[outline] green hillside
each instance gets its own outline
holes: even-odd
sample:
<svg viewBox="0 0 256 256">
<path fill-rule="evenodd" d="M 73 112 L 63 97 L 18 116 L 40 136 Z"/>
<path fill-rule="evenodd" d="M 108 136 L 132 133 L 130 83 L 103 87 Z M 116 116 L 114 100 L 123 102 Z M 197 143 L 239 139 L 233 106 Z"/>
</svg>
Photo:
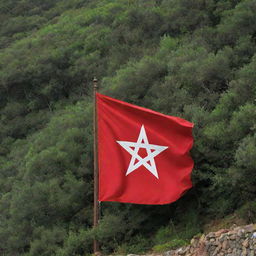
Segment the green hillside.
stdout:
<svg viewBox="0 0 256 256">
<path fill-rule="evenodd" d="M 48 0 L 1 0 L 0 5 L 0 247 L 0 256 L 78 256 L 92 253 L 92 239 L 96 237 L 100 241 L 103 253 L 139 253 L 173 240 L 179 245 L 188 240 L 194 235 L 204 231 L 205 224 L 232 214 L 246 222 L 256 222 L 256 4 L 254 0 Z M 148 206 L 113 203 L 102 203 L 100 226 L 92 231 L 93 178 L 92 133 L 92 80 L 95 75 L 100 81 L 101 93 L 167 114 L 184 118 L 195 123 L 194 134 L 195 142 L 192 153 L 195 164 L 193 172 L 193 188 L 174 204 L 162 206 Z"/>
</svg>

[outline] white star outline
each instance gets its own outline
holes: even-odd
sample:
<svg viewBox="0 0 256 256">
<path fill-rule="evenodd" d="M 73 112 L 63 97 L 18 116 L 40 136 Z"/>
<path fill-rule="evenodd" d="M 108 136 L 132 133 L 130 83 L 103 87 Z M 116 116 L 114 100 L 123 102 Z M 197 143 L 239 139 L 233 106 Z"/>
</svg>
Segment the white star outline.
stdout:
<svg viewBox="0 0 256 256">
<path fill-rule="evenodd" d="M 144 125 L 142 125 L 140 131 L 139 138 L 138 136 L 137 142 L 121 141 L 116 141 L 119 145 L 123 147 L 127 152 L 131 154 L 132 157 L 130 161 L 129 166 L 126 173 L 126 176 L 137 169 L 138 168 L 143 165 L 144 167 L 158 179 L 160 179 L 159 178 L 154 158 L 155 157 L 162 152 L 168 148 L 167 146 L 161 146 L 157 145 L 149 144 Z M 142 148 L 146 149 L 147 155 L 147 156 L 143 158 L 137 154 L 140 148 Z M 136 159 L 137 160 L 139 161 L 135 164 Z"/>
</svg>

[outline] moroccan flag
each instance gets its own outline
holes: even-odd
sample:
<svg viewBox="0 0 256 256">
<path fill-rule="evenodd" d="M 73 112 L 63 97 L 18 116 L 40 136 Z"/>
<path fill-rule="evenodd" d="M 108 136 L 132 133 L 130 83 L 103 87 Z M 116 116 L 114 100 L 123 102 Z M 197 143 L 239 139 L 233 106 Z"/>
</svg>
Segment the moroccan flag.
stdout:
<svg viewBox="0 0 256 256">
<path fill-rule="evenodd" d="M 146 204 L 167 204 L 175 201 L 182 196 L 184 192 L 192 186 L 190 176 L 193 166 L 193 161 L 189 154 L 193 141 L 192 132 L 193 124 L 180 118 L 166 115 L 144 108 L 111 98 L 107 96 L 97 93 L 98 125 L 98 146 L 99 176 L 99 201 L 115 201 L 127 203 Z"/>
</svg>

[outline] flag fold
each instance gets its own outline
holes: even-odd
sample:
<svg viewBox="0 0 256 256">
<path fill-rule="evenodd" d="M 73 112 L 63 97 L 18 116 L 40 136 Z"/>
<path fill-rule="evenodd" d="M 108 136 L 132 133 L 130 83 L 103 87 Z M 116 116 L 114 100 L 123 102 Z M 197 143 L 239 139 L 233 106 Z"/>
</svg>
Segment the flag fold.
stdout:
<svg viewBox="0 0 256 256">
<path fill-rule="evenodd" d="M 190 177 L 193 166 L 193 161 L 189 154 L 193 144 L 192 130 L 193 124 L 181 118 L 166 115 L 144 108 L 111 98 L 107 96 L 97 93 L 98 148 L 99 174 L 99 201 L 114 201 L 127 203 L 146 204 L 167 204 L 175 201 L 180 198 L 185 191 L 189 189 L 192 185 Z"/>
</svg>

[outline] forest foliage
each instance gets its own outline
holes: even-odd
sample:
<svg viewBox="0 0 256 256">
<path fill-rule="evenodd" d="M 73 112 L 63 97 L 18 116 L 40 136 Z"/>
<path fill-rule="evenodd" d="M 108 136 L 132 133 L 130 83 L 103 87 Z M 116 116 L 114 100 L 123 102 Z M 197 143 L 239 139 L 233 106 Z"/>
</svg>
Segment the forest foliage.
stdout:
<svg viewBox="0 0 256 256">
<path fill-rule="evenodd" d="M 8 256 L 20 255 L 25 256 L 70 256 L 91 254 L 92 250 L 92 239 L 97 238 L 100 242 L 103 253 L 137 253 L 174 244 L 182 245 L 194 235 L 203 232 L 204 225 L 211 220 L 220 219 L 229 214 L 236 214 L 246 222 L 256 221 L 256 74 L 256 0 L 55 0 L 35 1 L 1 0 L 0 5 L 0 228 L 0 254 Z M 93 175 L 92 170 L 92 80 L 95 75 L 100 81 L 101 93 L 167 114 L 181 117 L 195 123 L 194 133 L 195 143 L 191 153 L 195 163 L 193 174 L 193 188 L 179 200 L 171 205 L 151 206 L 111 203 L 102 203 L 100 226 L 92 230 Z"/>
</svg>

